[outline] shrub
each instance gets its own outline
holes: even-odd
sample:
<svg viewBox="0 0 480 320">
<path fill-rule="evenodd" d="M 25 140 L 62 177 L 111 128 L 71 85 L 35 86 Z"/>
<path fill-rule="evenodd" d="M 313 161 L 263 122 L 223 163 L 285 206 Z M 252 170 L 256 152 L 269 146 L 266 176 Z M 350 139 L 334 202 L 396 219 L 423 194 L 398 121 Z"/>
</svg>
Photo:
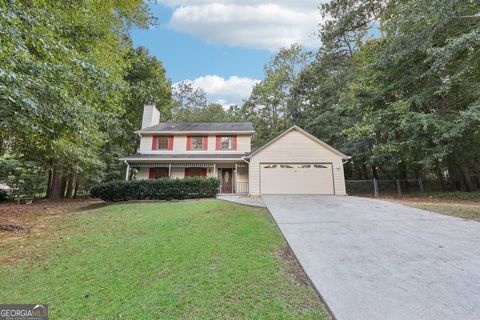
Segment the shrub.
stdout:
<svg viewBox="0 0 480 320">
<path fill-rule="evenodd" d="M 184 199 L 213 198 L 218 192 L 220 183 L 220 179 L 214 178 L 187 177 L 183 179 L 163 179 L 145 180 L 123 181 L 112 181 L 98 184 L 93 186 L 90 192 L 92 197 L 97 197 L 108 202 L 116 201 L 139 200 L 165 200 Z"/>
<path fill-rule="evenodd" d="M 11 198 L 11 197 L 9 193 L 5 190 L 0 189 L 0 202 L 4 202 L 12 199 Z"/>
</svg>

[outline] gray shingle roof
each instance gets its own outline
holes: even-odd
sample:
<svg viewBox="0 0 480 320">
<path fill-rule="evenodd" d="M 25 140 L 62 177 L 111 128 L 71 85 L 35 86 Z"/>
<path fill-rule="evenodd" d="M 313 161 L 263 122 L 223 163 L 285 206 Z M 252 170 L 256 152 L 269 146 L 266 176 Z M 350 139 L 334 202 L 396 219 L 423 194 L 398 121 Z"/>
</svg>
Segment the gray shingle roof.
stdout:
<svg viewBox="0 0 480 320">
<path fill-rule="evenodd" d="M 253 132 L 254 130 L 252 123 L 248 122 L 234 122 L 228 123 L 226 122 L 222 123 L 218 122 L 212 123 L 182 123 L 166 122 L 162 122 L 157 125 L 136 131 L 141 133 L 156 132 L 221 132 Z"/>
<path fill-rule="evenodd" d="M 217 154 L 213 154 L 208 154 L 138 154 L 127 156 L 120 158 L 120 160 L 134 160 L 132 159 L 139 160 L 151 160 L 174 159 L 224 159 L 228 160 L 230 159 L 234 160 L 237 159 L 241 159 L 245 154 L 225 154 L 221 153 Z"/>
</svg>

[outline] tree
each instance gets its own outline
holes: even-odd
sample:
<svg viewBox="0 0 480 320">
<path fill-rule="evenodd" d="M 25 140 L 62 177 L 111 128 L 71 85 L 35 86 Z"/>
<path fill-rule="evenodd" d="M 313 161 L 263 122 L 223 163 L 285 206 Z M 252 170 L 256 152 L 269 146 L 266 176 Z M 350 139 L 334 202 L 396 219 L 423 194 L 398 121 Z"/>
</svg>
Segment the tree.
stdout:
<svg viewBox="0 0 480 320">
<path fill-rule="evenodd" d="M 298 105 L 294 103 L 293 99 L 292 90 L 299 77 L 300 72 L 311 59 L 312 53 L 305 50 L 301 45 L 295 44 L 287 48 L 282 48 L 265 67 L 265 79 L 254 86 L 251 96 L 244 104 L 245 109 L 250 109 L 250 114 L 255 114 L 258 119 L 249 119 L 256 124 L 257 132 L 256 143 L 267 141 L 277 134 L 293 124 L 298 117 Z"/>
<path fill-rule="evenodd" d="M 194 88 L 192 81 L 182 81 L 173 87 L 173 91 L 172 95 L 174 100 L 172 108 L 172 120 L 179 122 L 189 122 L 191 118 L 194 113 L 197 113 L 208 106 L 208 104 L 205 91 L 200 88 Z"/>
<path fill-rule="evenodd" d="M 49 194 L 51 198 L 63 197 L 66 183 L 77 175 L 101 170 L 103 166 L 100 148 L 109 138 L 108 130 L 117 117 L 122 114 L 125 82 L 122 75 L 126 67 L 125 52 L 129 47 L 125 45 L 125 34 L 130 26 L 147 27 L 152 20 L 144 1 L 136 0 L 92 2 L 86 11 L 83 3 L 74 0 L 62 1 L 37 0 L 33 1 L 9 1 L 0 3 L 2 36 L 0 50 L 0 128 L 3 136 L 8 137 L 9 152 L 22 161 L 32 161 L 42 167 L 53 171 Z"/>
</svg>

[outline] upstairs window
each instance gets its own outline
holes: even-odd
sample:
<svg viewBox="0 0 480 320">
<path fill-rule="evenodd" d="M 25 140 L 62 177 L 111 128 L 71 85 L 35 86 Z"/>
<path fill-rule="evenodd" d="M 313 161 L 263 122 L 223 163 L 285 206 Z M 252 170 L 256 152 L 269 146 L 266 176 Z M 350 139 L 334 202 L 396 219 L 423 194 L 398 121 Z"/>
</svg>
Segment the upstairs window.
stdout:
<svg viewBox="0 0 480 320">
<path fill-rule="evenodd" d="M 169 141 L 169 137 L 159 136 L 157 142 L 158 140 L 157 149 L 162 150 L 168 149 Z"/>
<path fill-rule="evenodd" d="M 173 136 L 153 136 L 152 143 L 152 150 L 173 150 Z"/>
<path fill-rule="evenodd" d="M 216 143 L 216 150 L 236 150 L 237 148 L 237 137 L 235 136 L 217 136 Z"/>
<path fill-rule="evenodd" d="M 198 151 L 207 150 L 208 148 L 208 137 L 206 136 L 191 136 L 187 137 L 187 150 Z"/>
</svg>

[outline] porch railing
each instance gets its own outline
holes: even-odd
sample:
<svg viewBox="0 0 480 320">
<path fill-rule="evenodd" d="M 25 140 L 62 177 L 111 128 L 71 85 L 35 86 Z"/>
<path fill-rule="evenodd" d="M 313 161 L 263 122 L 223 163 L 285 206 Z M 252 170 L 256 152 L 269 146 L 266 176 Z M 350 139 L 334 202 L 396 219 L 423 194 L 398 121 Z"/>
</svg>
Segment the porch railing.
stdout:
<svg viewBox="0 0 480 320">
<path fill-rule="evenodd" d="M 249 187 L 248 182 L 236 182 L 234 186 L 233 193 L 238 194 L 248 194 L 249 190 Z M 222 188 L 222 183 L 220 183 L 219 189 L 219 193 L 224 193 L 221 191 L 225 189 Z"/>
<path fill-rule="evenodd" d="M 244 194 L 248 194 L 249 190 L 249 187 L 248 182 L 236 182 L 235 192 L 237 193 Z"/>
</svg>

